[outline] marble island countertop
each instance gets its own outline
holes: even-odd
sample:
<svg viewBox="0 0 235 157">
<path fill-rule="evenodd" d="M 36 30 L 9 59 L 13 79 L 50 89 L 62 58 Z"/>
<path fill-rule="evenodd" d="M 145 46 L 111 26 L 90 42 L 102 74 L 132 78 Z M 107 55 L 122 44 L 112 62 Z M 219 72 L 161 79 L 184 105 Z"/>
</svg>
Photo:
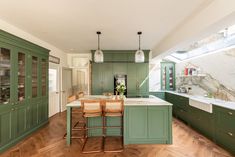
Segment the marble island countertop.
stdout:
<svg viewBox="0 0 235 157">
<path fill-rule="evenodd" d="M 124 105 L 127 106 L 146 106 L 144 105 L 149 106 L 162 106 L 169 105 L 171 106 L 172 104 L 163 100 L 160 99 L 156 97 L 150 97 L 148 98 L 128 98 L 124 99 Z"/>
<path fill-rule="evenodd" d="M 184 93 L 179 93 L 175 91 L 166 91 L 164 92 L 170 93 L 181 96 L 186 97 L 190 99 L 191 99 L 203 102 L 212 104 L 218 106 L 223 107 L 229 109 L 235 110 L 235 102 L 231 101 L 226 101 L 218 99 L 210 98 L 205 97 L 196 95 L 192 95 Z"/>
<path fill-rule="evenodd" d="M 150 96 L 149 98 L 124 98 L 124 106 L 168 106 L 166 105 L 171 106 L 172 104 L 168 102 L 158 98 L 154 96 Z M 111 97 L 96 95 L 90 95 L 92 96 L 87 96 L 83 98 L 85 99 L 114 99 Z M 81 105 L 79 100 L 76 100 L 72 102 L 67 104 L 67 107 L 79 107 Z"/>
</svg>

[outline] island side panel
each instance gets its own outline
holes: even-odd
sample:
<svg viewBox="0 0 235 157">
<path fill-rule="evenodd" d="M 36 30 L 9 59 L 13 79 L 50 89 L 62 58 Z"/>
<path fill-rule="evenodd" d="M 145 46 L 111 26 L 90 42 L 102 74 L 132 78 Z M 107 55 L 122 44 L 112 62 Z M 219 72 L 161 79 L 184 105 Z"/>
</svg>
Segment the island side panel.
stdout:
<svg viewBox="0 0 235 157">
<path fill-rule="evenodd" d="M 157 105 L 155 106 L 151 105 L 151 106 L 142 105 L 144 106 L 136 105 L 137 106 L 131 105 L 133 106 L 125 106 L 124 121 L 124 143 L 125 145 L 130 144 L 171 144 L 172 142 L 172 121 L 171 123 L 172 117 L 172 111 L 171 106 L 166 105 L 162 106 Z"/>
</svg>

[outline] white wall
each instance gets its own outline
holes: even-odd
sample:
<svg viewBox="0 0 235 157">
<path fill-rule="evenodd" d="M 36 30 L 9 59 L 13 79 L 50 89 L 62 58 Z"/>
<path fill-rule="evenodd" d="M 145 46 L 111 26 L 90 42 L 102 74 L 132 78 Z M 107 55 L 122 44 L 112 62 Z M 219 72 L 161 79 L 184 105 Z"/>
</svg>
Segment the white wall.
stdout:
<svg viewBox="0 0 235 157">
<path fill-rule="evenodd" d="M 60 66 L 68 67 L 67 66 L 67 54 L 61 50 L 54 46 L 32 35 L 26 32 L 25 31 L 18 28 L 0 19 L 0 29 L 1 29 L 7 32 L 24 39 L 38 45 L 48 49 L 50 50 L 50 55 L 52 55 L 60 58 L 61 64 L 60 62 Z"/>
</svg>

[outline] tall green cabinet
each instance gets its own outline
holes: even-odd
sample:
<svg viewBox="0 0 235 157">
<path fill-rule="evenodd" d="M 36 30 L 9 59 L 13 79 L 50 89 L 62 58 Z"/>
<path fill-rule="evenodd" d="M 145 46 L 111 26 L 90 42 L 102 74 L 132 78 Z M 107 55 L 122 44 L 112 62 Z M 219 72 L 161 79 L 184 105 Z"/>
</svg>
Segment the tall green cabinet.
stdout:
<svg viewBox="0 0 235 157">
<path fill-rule="evenodd" d="M 99 95 L 104 93 L 105 92 L 114 92 L 114 77 L 116 74 L 120 74 L 127 75 L 127 96 L 133 97 L 138 96 L 144 96 L 148 95 L 149 89 L 149 77 L 148 79 L 149 71 L 149 64 L 148 59 L 149 51 L 144 51 L 145 53 L 145 62 L 143 63 L 135 63 L 134 61 L 135 51 L 127 50 L 107 50 L 105 51 L 104 52 L 104 63 L 96 63 L 92 62 L 91 67 L 91 81 L 92 79 L 91 88 L 91 93 L 95 95 Z M 91 56 L 94 56 L 94 51 L 92 51 L 93 55 Z"/>
<path fill-rule="evenodd" d="M 161 90 L 170 90 L 174 91 L 175 89 L 175 64 L 174 62 L 170 62 L 164 61 L 165 62 L 161 62 Z"/>
<path fill-rule="evenodd" d="M 44 124 L 48 122 L 48 54 L 49 50 L 36 45 L 10 34 L 0 30 L 0 152 L 1 152 L 13 145 L 26 136 Z"/>
</svg>

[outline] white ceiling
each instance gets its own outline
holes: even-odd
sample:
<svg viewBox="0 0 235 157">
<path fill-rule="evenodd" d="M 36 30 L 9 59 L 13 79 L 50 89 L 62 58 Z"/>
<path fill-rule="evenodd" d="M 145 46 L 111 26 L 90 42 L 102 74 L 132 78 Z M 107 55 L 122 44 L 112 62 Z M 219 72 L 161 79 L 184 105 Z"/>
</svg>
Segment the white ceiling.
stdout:
<svg viewBox="0 0 235 157">
<path fill-rule="evenodd" d="M 124 50 L 126 49 L 138 49 L 138 40 L 137 31 L 142 31 L 142 49 L 151 49 L 155 46 L 186 18 L 188 17 L 208 0 L 37 0 L 0 0 L 0 19 L 1 19 L 37 37 L 55 46 L 68 53 L 84 53 L 97 48 L 97 38 L 96 31 L 100 30 L 102 32 L 101 39 L 101 48 L 108 50 L 120 49 Z"/>
</svg>

